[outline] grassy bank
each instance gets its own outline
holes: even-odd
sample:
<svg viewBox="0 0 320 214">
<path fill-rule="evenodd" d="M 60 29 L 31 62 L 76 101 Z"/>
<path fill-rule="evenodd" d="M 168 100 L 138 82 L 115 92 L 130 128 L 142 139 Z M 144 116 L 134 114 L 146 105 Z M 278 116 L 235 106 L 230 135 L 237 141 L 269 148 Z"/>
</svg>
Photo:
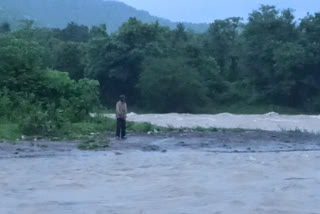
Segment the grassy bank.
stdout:
<svg viewBox="0 0 320 214">
<path fill-rule="evenodd" d="M 43 136 L 41 137 L 45 137 L 50 138 L 55 140 L 66 139 L 72 140 L 73 139 L 88 139 L 89 136 L 98 135 L 102 133 L 110 132 L 111 133 L 115 132 L 116 126 L 116 121 L 113 119 L 98 116 L 98 117 L 88 119 L 82 122 L 76 123 L 67 123 L 63 125 L 60 129 L 54 132 L 49 135 Z M 2 123 L 0 126 L 0 140 L 7 140 L 12 141 L 21 140 L 25 134 L 21 129 L 18 124 L 10 123 Z M 152 125 L 152 124 L 148 123 L 143 123 L 127 122 L 127 128 L 128 132 L 147 132 L 156 130 L 161 131 L 165 131 L 170 129 L 168 129 Z"/>
<path fill-rule="evenodd" d="M 93 138 L 97 140 L 105 139 L 107 132 L 109 136 L 114 134 L 116 127 L 116 120 L 102 116 L 98 116 L 76 123 L 68 123 L 62 124 L 61 128 L 58 129 L 51 133 L 39 133 L 35 136 L 43 137 L 52 140 L 57 141 L 65 139 L 68 140 L 82 140 L 91 147 L 94 148 L 102 146 L 102 147 L 106 146 L 103 143 L 96 145 L 97 142 L 89 141 L 93 139 Z M 0 123 L 0 142 L 5 140 L 8 141 L 12 141 L 23 140 L 24 136 L 28 136 L 18 124 L 2 121 Z M 149 123 L 141 123 L 131 122 L 127 121 L 127 128 L 128 132 L 139 132 L 144 133 L 151 132 L 155 130 L 160 131 L 177 131 L 177 129 L 170 127 L 161 127 L 153 125 Z M 204 132 L 208 132 L 225 131 L 226 129 L 222 129 L 213 127 L 211 128 L 206 128 L 198 127 L 193 129 L 190 129 L 190 131 Z M 243 129 L 227 129 L 232 131 L 246 131 Z M 26 137 L 26 139 L 34 139 L 32 138 Z M 82 147 L 85 148 L 86 144 Z"/>
</svg>

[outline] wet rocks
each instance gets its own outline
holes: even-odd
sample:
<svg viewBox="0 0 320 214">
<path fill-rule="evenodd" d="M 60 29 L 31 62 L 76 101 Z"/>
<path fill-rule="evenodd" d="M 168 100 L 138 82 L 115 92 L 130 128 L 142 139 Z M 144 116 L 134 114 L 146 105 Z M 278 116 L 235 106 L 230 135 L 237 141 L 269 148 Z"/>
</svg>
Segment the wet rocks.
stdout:
<svg viewBox="0 0 320 214">
<path fill-rule="evenodd" d="M 148 146 L 144 146 L 142 149 L 142 150 L 147 152 L 150 151 L 160 151 L 160 147 L 156 145 L 146 145 Z"/>
<path fill-rule="evenodd" d="M 51 138 L 51 141 L 58 141 L 62 140 L 58 137 L 55 137 Z"/>
<path fill-rule="evenodd" d="M 17 151 L 15 152 L 22 152 L 29 153 L 30 151 L 30 153 L 35 151 L 33 149 L 23 148 L 19 148 L 15 150 Z"/>
<path fill-rule="evenodd" d="M 182 142 L 179 142 L 175 145 L 184 147 L 188 146 L 185 142 L 181 141 Z"/>
<path fill-rule="evenodd" d="M 209 143 L 201 143 L 200 146 L 203 147 L 208 147 L 209 145 Z"/>
<path fill-rule="evenodd" d="M 37 147 L 44 148 L 48 148 L 48 145 L 42 144 L 37 144 Z"/>
</svg>

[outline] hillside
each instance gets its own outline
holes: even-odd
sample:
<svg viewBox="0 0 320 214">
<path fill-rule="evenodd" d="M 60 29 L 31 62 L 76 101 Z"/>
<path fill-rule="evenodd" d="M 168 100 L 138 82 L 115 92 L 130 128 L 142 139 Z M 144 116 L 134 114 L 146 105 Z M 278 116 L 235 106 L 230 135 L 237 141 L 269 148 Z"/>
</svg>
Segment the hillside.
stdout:
<svg viewBox="0 0 320 214">
<path fill-rule="evenodd" d="M 147 11 L 138 10 L 121 2 L 97 0 L 19 0 L 0 0 L 0 22 L 9 22 L 14 28 L 18 26 L 21 19 L 30 19 L 35 21 L 35 26 L 41 27 L 64 28 L 68 23 L 73 22 L 89 26 L 103 24 L 107 24 L 108 30 L 110 32 L 114 32 L 125 22 L 131 17 L 135 17 L 140 20 L 146 23 L 150 23 L 158 21 L 161 25 L 169 27 L 172 29 L 175 28 L 177 23 L 172 22 L 166 19 L 156 17 L 151 15 Z M 185 23 L 186 27 L 191 30 L 201 33 L 207 30 L 209 24 L 199 24 Z"/>
</svg>

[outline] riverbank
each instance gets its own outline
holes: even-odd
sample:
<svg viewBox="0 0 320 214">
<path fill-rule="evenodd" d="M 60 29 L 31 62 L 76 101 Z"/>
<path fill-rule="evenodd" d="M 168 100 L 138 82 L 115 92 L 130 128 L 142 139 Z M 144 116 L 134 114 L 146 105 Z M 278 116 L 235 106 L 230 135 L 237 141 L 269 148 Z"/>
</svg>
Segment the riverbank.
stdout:
<svg viewBox="0 0 320 214">
<path fill-rule="evenodd" d="M 166 152 L 172 150 L 190 149 L 191 150 L 202 150 L 213 153 L 257 153 L 280 152 L 309 151 L 320 151 L 320 135 L 297 132 L 270 132 L 270 131 L 218 130 L 214 132 L 202 131 L 202 132 L 186 130 L 181 131 L 140 133 L 130 132 L 127 140 L 116 140 L 113 133 L 102 134 L 96 137 L 91 137 L 98 142 L 106 142 L 107 146 L 95 149 L 101 151 L 117 153 L 118 151 L 121 153 L 127 151 Z M 78 154 L 79 146 L 84 140 L 65 140 L 51 141 L 47 139 L 36 138 L 31 140 L 19 141 L 13 144 L 6 142 L 0 143 L 0 158 L 44 157 L 51 156 L 69 155 Z"/>
</svg>

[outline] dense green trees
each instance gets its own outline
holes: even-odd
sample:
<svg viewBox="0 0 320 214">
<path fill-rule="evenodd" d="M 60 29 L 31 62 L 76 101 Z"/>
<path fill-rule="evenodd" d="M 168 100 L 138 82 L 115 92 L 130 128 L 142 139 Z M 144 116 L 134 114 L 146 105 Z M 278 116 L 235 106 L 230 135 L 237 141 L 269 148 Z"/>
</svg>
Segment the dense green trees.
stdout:
<svg viewBox="0 0 320 214">
<path fill-rule="evenodd" d="M 25 132 L 30 134 L 39 133 L 49 133 L 54 131 L 68 122 L 77 122 L 87 117 L 89 112 L 99 106 L 98 82 L 94 80 L 82 79 L 77 82 L 70 79 L 67 73 L 47 69 L 43 59 L 44 49 L 37 42 L 30 40 L 17 38 L 16 36 L 5 34 L 0 37 L 0 111 L 0 118 L 19 123 Z"/>
<path fill-rule="evenodd" d="M 60 71 L 69 73 L 70 77 L 71 78 L 75 80 L 83 79 L 84 77 L 85 65 L 84 59 L 85 61 L 85 48 L 83 44 L 81 44 L 73 42 L 58 42 L 53 48 L 51 61 L 52 59 L 52 68 L 53 68 Z"/>
<path fill-rule="evenodd" d="M 3 23 L 1 24 L 0 25 L 0 33 L 6 33 L 11 31 L 10 25 L 7 23 Z"/>
<path fill-rule="evenodd" d="M 158 58 L 149 60 L 145 63 L 143 72 L 141 74 L 138 87 L 141 93 L 142 103 L 148 108 L 160 112 L 166 112 L 169 110 L 177 112 L 193 112 L 196 108 L 206 104 L 208 93 L 208 87 L 204 76 L 200 75 L 200 71 L 189 65 L 185 59 L 181 57 L 171 57 L 169 58 Z"/>
<path fill-rule="evenodd" d="M 163 112 L 193 112 L 214 111 L 216 107 L 241 106 L 283 106 L 307 112 L 320 112 L 320 13 L 309 15 L 297 22 L 291 10 L 278 11 L 274 6 L 263 6 L 250 14 L 247 23 L 236 17 L 214 21 L 207 32 L 203 34 L 197 34 L 187 30 L 183 24 L 178 24 L 176 29 L 171 30 L 158 24 L 145 24 L 134 18 L 129 19 L 116 33 L 108 34 L 106 24 L 90 28 L 71 23 L 64 29 L 31 28 L 29 21 L 21 30 L 10 32 L 10 26 L 6 24 L 0 25 L 0 116 L 14 118 L 12 109 L 22 115 L 31 115 L 28 120 L 42 120 L 47 116 L 57 127 L 60 120 L 77 121 L 84 117 L 95 107 L 99 106 L 98 98 L 106 105 L 112 107 L 120 94 L 126 94 L 131 105 L 144 110 Z M 42 114 L 31 114 L 31 112 L 42 112 Z M 101 89 L 99 96 L 97 89 Z"/>
<path fill-rule="evenodd" d="M 240 53 L 239 48 L 240 50 L 240 43 L 239 36 L 241 29 L 241 18 L 229 18 L 225 20 L 217 20 L 212 24 L 211 24 L 206 36 L 205 43 L 205 49 L 209 55 L 215 58 L 219 64 L 224 74 L 228 79 L 233 80 L 237 79 L 239 77 L 237 71 L 239 57 Z"/>
</svg>

